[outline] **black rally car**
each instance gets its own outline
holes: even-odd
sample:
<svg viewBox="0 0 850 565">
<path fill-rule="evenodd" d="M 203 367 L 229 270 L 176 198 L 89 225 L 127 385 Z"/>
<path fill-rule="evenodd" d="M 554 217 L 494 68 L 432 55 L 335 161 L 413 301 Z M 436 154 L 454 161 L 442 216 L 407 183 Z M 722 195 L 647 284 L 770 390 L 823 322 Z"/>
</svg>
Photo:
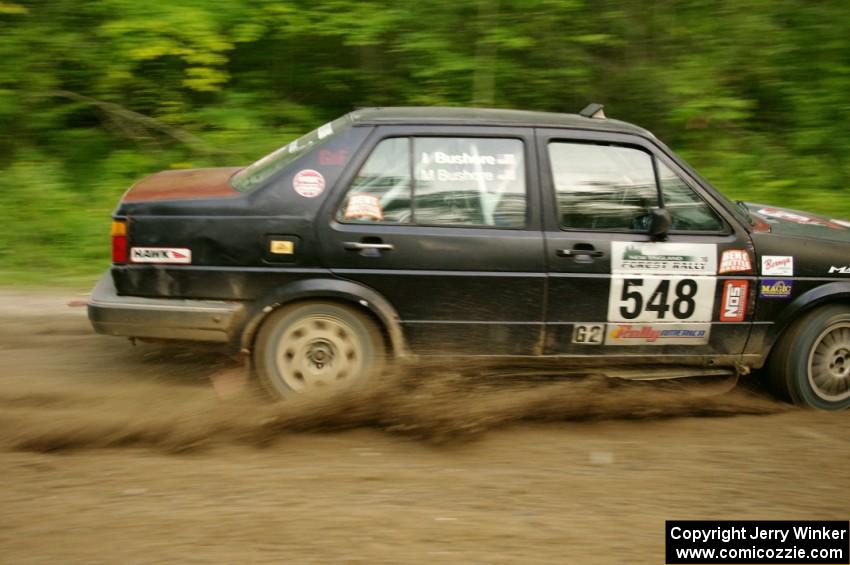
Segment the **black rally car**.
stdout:
<svg viewBox="0 0 850 565">
<path fill-rule="evenodd" d="M 382 367 L 385 357 L 463 355 L 562 359 L 564 366 L 630 367 L 632 376 L 655 377 L 745 373 L 763 367 L 777 393 L 795 402 L 829 410 L 850 406 L 850 223 L 775 207 L 730 202 L 645 129 L 605 118 L 597 104 L 578 115 L 456 108 L 375 108 L 355 111 L 321 127 L 246 167 L 161 172 L 141 180 L 127 191 L 114 213 L 111 268 L 92 292 L 88 313 L 97 332 L 130 337 L 221 342 L 251 355 L 253 369 L 271 391 L 283 397 L 324 386 L 361 383 Z"/>
</svg>

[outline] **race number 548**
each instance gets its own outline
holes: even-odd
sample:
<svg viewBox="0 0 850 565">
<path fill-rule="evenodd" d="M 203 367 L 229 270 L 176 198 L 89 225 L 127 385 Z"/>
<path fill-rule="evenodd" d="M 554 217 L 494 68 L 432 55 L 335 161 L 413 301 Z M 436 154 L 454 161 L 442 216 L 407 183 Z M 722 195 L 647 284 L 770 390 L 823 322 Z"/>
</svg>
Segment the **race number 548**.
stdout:
<svg viewBox="0 0 850 565">
<path fill-rule="evenodd" d="M 608 320 L 618 322 L 647 322 L 710 321 L 714 299 L 715 283 L 712 277 L 665 277 L 655 276 L 633 277 L 620 277 L 614 276 L 612 281 L 609 299 Z"/>
</svg>

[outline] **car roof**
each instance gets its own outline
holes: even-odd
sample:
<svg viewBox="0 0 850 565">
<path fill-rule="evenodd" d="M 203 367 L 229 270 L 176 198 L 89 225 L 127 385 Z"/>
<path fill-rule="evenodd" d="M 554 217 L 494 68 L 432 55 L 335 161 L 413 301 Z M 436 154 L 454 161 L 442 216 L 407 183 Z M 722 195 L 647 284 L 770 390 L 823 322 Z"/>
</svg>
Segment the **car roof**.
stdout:
<svg viewBox="0 0 850 565">
<path fill-rule="evenodd" d="M 372 125 L 389 124 L 456 125 L 515 126 L 587 129 L 623 133 L 630 133 L 653 137 L 649 131 L 626 122 L 604 118 L 590 118 L 575 114 L 543 112 L 503 109 L 452 107 L 371 107 L 358 109 L 349 114 L 354 124 Z"/>
</svg>

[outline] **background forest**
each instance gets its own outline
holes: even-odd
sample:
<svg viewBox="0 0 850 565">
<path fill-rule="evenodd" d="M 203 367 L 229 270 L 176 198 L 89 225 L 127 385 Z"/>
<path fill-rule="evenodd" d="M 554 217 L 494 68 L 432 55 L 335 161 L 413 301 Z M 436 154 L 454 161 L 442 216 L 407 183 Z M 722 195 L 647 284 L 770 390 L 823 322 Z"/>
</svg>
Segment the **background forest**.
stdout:
<svg viewBox="0 0 850 565">
<path fill-rule="evenodd" d="M 575 112 L 591 101 L 604 102 L 607 114 L 649 128 L 730 197 L 805 209 L 850 218 L 850 5 L 844 0 L 611 1 L 607 0 L 424 0 L 413 2 L 334 0 L 309 1 L 233 0 L 65 0 L 1 1 L 0 13 L 0 283 L 82 283 L 107 267 L 110 213 L 121 193 L 137 178 L 161 169 L 245 164 L 359 105 L 464 105 Z"/>
</svg>

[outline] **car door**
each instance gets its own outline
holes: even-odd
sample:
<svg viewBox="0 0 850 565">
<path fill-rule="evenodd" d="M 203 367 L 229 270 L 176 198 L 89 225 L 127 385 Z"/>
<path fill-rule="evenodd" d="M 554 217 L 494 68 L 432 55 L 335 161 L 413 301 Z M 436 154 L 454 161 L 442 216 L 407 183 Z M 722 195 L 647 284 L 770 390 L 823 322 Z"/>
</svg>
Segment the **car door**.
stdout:
<svg viewBox="0 0 850 565">
<path fill-rule="evenodd" d="M 541 163 L 548 281 L 545 354 L 604 357 L 610 363 L 626 357 L 631 362 L 691 362 L 700 357 L 713 364 L 722 354 L 734 358 L 743 352 L 749 332 L 754 304 L 753 250 L 748 232 L 672 157 L 644 137 L 635 135 L 538 129 L 538 151 Z M 654 242 L 648 233 L 653 208 L 666 207 L 674 223 L 666 238 Z"/>
<path fill-rule="evenodd" d="M 527 355 L 537 351 L 542 340 L 546 273 L 539 213 L 539 191 L 533 129 L 488 127 L 378 126 L 339 182 L 318 223 L 323 261 L 337 276 L 367 285 L 385 296 L 396 308 L 411 350 L 418 354 Z"/>
</svg>

